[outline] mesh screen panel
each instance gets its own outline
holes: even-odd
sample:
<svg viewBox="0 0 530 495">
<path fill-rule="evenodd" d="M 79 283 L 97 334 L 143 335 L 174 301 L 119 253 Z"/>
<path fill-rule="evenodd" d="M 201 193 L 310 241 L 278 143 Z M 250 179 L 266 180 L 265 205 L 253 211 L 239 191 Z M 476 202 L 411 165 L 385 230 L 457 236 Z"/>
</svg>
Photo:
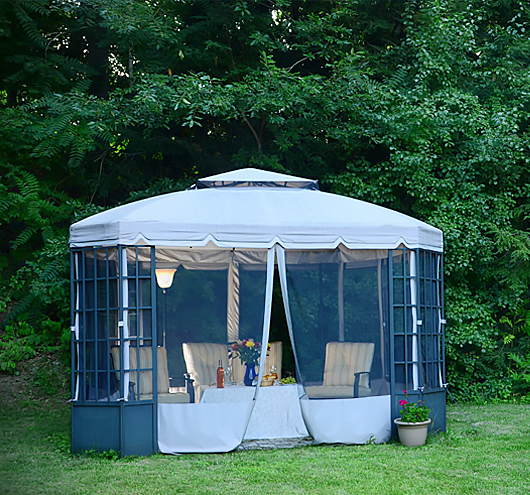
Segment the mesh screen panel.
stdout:
<svg viewBox="0 0 530 495">
<path fill-rule="evenodd" d="M 309 398 L 344 398 L 388 393 L 388 346 L 387 325 L 385 317 L 387 313 L 386 282 L 381 275 L 383 260 L 365 252 L 349 253 L 344 250 L 320 251 L 315 254 L 286 251 L 286 268 L 289 306 L 291 314 L 293 336 L 299 374 L 298 379 L 305 386 Z"/>
</svg>

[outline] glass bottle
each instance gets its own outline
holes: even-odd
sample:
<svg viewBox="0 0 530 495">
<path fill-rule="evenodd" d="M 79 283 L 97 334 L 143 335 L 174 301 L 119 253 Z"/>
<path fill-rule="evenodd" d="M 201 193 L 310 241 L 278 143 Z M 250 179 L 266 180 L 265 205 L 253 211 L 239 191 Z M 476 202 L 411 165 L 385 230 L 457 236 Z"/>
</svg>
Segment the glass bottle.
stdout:
<svg viewBox="0 0 530 495">
<path fill-rule="evenodd" d="M 225 380 L 224 369 L 222 366 L 222 362 L 223 361 L 219 360 L 219 366 L 217 370 L 217 388 L 224 388 Z"/>
</svg>

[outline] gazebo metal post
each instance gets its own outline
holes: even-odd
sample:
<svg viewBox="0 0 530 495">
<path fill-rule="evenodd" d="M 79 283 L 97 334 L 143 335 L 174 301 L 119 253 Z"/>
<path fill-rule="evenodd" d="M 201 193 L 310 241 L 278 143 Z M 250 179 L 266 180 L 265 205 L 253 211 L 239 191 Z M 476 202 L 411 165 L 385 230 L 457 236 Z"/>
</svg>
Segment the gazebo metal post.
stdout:
<svg viewBox="0 0 530 495">
<path fill-rule="evenodd" d="M 152 452 L 158 452 L 158 416 L 157 412 L 158 406 L 158 354 L 157 350 L 158 346 L 157 317 L 157 299 L 156 295 L 157 291 L 156 274 L 156 250 L 153 246 L 150 250 L 151 252 L 150 272 L 151 280 L 151 331 L 152 345 L 151 345 L 153 354 L 152 358 L 153 366 L 153 370 L 152 374 L 153 378 L 153 405 L 152 438 Z M 164 348 L 165 346 L 166 331 L 165 322 L 165 314 L 164 316 Z M 164 314 L 166 309 L 164 308 Z"/>
<path fill-rule="evenodd" d="M 93 293 L 94 300 L 93 315 L 94 328 L 93 329 L 93 343 L 94 355 L 92 360 L 91 369 L 94 386 L 94 393 L 96 400 L 99 400 L 99 344 L 98 305 L 98 288 L 97 265 L 97 252 L 95 248 L 93 250 L 93 272 L 94 276 Z M 90 384 L 89 386 L 89 393 L 90 391 Z"/>
<path fill-rule="evenodd" d="M 163 336 L 162 341 L 162 347 L 166 347 L 166 324 L 167 302 L 167 289 L 162 289 L 163 297 L 162 295 L 163 303 L 162 325 L 162 328 Z"/>
<path fill-rule="evenodd" d="M 391 379 L 390 383 L 391 403 L 391 420 L 397 417 L 398 411 L 397 407 L 395 378 L 396 374 L 395 355 L 395 344 L 396 340 L 395 336 L 394 319 L 394 297 L 393 274 L 393 250 L 388 250 L 388 287 L 389 299 L 388 310 L 390 350 L 390 375 Z M 392 437 L 396 439 L 397 433 L 397 429 L 392 421 L 391 425 L 392 431 Z"/>
</svg>

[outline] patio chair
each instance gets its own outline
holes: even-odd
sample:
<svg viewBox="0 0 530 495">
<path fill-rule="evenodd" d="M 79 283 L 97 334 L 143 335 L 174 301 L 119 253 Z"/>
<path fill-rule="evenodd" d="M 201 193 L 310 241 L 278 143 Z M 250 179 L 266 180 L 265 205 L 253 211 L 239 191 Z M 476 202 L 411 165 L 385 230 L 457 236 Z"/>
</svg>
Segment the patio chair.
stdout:
<svg viewBox="0 0 530 495">
<path fill-rule="evenodd" d="M 314 385 L 304 387 L 309 398 L 342 398 L 365 397 L 371 395 L 370 380 L 370 373 L 375 347 L 374 343 L 330 342 L 326 345 L 326 351 L 323 381 L 322 385 Z"/>
<path fill-rule="evenodd" d="M 189 403 L 192 395 L 188 392 L 169 392 L 169 380 L 166 348 L 161 347 L 157 347 L 157 377 L 158 403 Z M 148 400 L 153 398 L 152 371 L 140 371 L 140 382 L 138 387 L 137 383 L 137 373 L 133 371 L 129 372 L 130 382 L 137 384 L 134 388 L 135 393 L 140 393 L 139 400 Z M 138 353 L 136 347 L 129 347 L 129 369 L 138 369 L 152 368 L 152 347 L 139 347 L 139 353 L 140 358 L 139 367 L 137 362 Z M 112 357 L 115 369 L 120 370 L 120 347 L 115 347 L 111 349 Z"/>
<path fill-rule="evenodd" d="M 188 375 L 193 381 L 195 400 L 198 403 L 204 390 L 209 387 L 216 386 L 216 375 L 220 360 L 224 369 L 229 364 L 227 344 L 203 343 L 183 343 L 182 345 L 184 358 L 186 365 Z"/>
</svg>

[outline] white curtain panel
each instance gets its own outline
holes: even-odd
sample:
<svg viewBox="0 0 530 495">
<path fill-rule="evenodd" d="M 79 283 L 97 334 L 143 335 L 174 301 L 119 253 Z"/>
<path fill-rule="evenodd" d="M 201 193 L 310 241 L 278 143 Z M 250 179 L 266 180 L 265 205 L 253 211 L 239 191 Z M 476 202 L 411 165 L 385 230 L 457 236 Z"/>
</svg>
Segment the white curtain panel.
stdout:
<svg viewBox="0 0 530 495">
<path fill-rule="evenodd" d="M 316 443 L 322 443 L 363 444 L 369 442 L 382 443 L 390 440 L 391 430 L 391 406 L 390 395 L 367 397 L 352 399 L 327 399 L 311 400 L 306 397 L 300 400 L 301 409 L 308 431 L 313 437 Z"/>
<path fill-rule="evenodd" d="M 301 410 L 308 430 L 317 443 L 331 443 L 362 444 L 369 441 L 384 442 L 390 438 L 391 430 L 391 421 L 390 394 L 381 396 L 341 399 L 316 399 L 312 400 L 305 396 L 300 399 Z M 284 302 L 287 323 L 292 342 L 294 342 L 293 333 L 293 324 L 289 301 L 289 292 L 286 269 L 286 254 L 283 248 L 277 246 L 278 267 Z M 315 262 L 318 258 L 318 252 L 316 256 L 293 256 L 296 261 L 311 259 Z M 300 376 L 296 354 L 296 349 L 294 349 L 298 375 Z M 381 299 L 380 290 L 378 290 L 379 298 Z M 375 261 L 377 267 L 379 262 Z M 380 300 L 378 307 L 382 304 Z"/>
<path fill-rule="evenodd" d="M 261 350 L 260 363 L 265 363 L 268 347 L 271 314 L 272 308 L 273 285 L 274 277 L 275 255 L 275 249 L 273 248 L 269 249 L 267 255 L 267 274 L 265 298 L 265 304 L 262 337 L 262 346 Z M 259 371 L 256 390 L 256 398 L 259 393 L 261 380 L 264 374 L 264 370 L 265 366 L 259 366 Z"/>
<path fill-rule="evenodd" d="M 169 454 L 188 453 L 214 453 L 228 452 L 238 447 L 241 443 L 248 425 L 254 402 L 227 403 L 171 404 L 158 404 L 158 445 L 160 452 Z"/>
</svg>

